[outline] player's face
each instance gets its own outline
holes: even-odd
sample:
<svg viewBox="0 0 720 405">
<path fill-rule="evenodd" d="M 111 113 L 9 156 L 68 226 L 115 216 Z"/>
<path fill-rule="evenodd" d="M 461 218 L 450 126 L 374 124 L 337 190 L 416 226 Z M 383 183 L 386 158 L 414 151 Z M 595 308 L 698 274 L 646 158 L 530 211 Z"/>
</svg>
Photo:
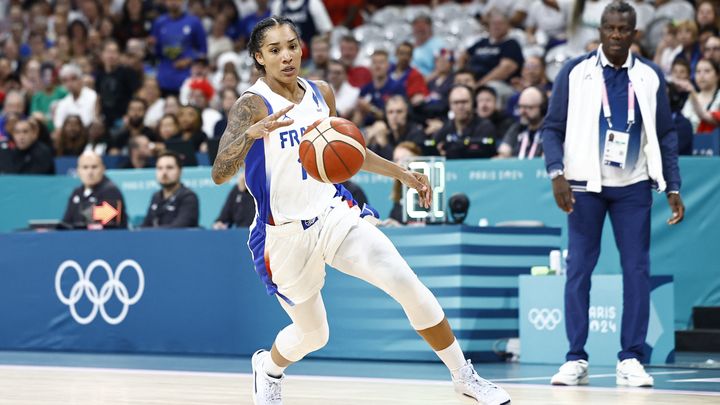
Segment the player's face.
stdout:
<svg viewBox="0 0 720 405">
<path fill-rule="evenodd" d="M 77 173 L 82 183 L 86 187 L 92 187 L 98 184 L 102 180 L 104 173 L 104 167 L 99 157 L 96 156 L 84 155 L 78 161 Z"/>
<path fill-rule="evenodd" d="M 174 158 L 168 156 L 164 156 L 157 160 L 156 167 L 156 178 L 159 184 L 164 187 L 172 187 L 179 183 L 181 171 Z"/>
<path fill-rule="evenodd" d="M 289 83 L 295 82 L 298 75 L 302 56 L 302 51 L 298 37 L 291 27 L 283 24 L 269 29 L 264 36 L 261 52 L 256 54 L 256 58 L 259 63 L 265 67 L 266 77 L 271 77 L 280 82 Z"/>
</svg>

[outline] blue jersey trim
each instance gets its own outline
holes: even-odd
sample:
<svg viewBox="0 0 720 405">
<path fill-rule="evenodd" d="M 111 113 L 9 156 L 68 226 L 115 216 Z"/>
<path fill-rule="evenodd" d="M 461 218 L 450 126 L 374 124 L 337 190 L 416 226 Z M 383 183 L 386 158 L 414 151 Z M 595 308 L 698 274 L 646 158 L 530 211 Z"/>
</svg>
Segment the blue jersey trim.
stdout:
<svg viewBox="0 0 720 405">
<path fill-rule="evenodd" d="M 329 108 L 322 95 L 322 94 L 319 89 L 315 83 L 309 80 L 307 80 L 307 82 L 310 86 L 313 93 L 313 99 L 318 106 L 319 107 L 320 106 L 319 101 L 323 105 L 329 109 Z"/>
</svg>

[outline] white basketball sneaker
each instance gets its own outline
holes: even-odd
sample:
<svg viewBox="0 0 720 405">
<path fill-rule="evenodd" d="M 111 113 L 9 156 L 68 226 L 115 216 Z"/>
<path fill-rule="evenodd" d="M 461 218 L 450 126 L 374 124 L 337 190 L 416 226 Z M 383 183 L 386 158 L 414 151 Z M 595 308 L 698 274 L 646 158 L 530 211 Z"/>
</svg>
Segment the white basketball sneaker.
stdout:
<svg viewBox="0 0 720 405">
<path fill-rule="evenodd" d="M 455 392 L 466 400 L 471 400 L 473 403 L 485 405 L 502 405 L 511 403 L 511 399 L 508 393 L 498 386 L 480 377 L 477 373 L 469 360 L 464 366 L 452 374 L 452 379 L 454 386 Z"/>
<path fill-rule="evenodd" d="M 263 368 L 263 361 L 270 356 L 270 352 L 263 350 L 258 350 L 252 357 L 253 381 L 253 394 L 252 396 L 254 405 L 282 405 L 281 383 L 285 376 L 278 378 L 272 377 L 266 374 Z"/>
<path fill-rule="evenodd" d="M 652 387 L 654 383 L 653 377 L 648 374 L 641 363 L 636 359 L 632 358 L 617 362 L 616 371 L 616 384 L 620 386 L 643 387 Z"/>
<path fill-rule="evenodd" d="M 554 385 L 573 386 L 580 385 L 586 385 L 589 383 L 588 370 L 588 362 L 585 360 L 578 360 L 576 361 L 568 361 L 561 366 L 558 373 L 555 374 L 551 379 L 551 384 Z"/>
</svg>

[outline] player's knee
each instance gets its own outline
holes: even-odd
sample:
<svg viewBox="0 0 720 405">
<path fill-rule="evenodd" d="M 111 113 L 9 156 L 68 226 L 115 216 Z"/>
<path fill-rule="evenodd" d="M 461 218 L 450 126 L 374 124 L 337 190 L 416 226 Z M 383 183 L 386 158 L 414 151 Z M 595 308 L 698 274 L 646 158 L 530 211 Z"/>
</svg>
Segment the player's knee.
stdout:
<svg viewBox="0 0 720 405">
<path fill-rule="evenodd" d="M 329 327 L 327 323 L 324 323 L 320 328 L 313 331 L 309 333 L 305 334 L 304 339 L 305 346 L 311 351 L 315 351 L 321 349 L 328 343 L 329 339 Z"/>
</svg>

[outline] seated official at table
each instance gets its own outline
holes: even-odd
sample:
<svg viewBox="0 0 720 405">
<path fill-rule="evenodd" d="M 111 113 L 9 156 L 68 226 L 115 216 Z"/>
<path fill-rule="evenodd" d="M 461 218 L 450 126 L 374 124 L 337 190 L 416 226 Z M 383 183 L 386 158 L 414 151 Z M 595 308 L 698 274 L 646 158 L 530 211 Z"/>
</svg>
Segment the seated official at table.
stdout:
<svg viewBox="0 0 720 405">
<path fill-rule="evenodd" d="M 252 223 L 254 219 L 256 211 L 254 199 L 248 191 L 246 186 L 244 172 L 242 172 L 238 175 L 237 184 L 229 193 L 219 216 L 213 225 L 213 229 L 226 229 L 230 227 L 249 227 Z"/>
<path fill-rule="evenodd" d="M 127 218 L 123 196 L 118 187 L 109 179 L 105 175 L 105 167 L 100 156 L 94 152 L 88 151 L 80 155 L 77 165 L 77 172 L 82 185 L 74 189 L 69 199 L 63 218 L 63 222 L 75 228 L 101 229 L 106 228 L 127 228 Z"/>
<path fill-rule="evenodd" d="M 153 194 L 142 228 L 177 228 L 198 227 L 199 215 L 199 204 L 197 195 L 180 182 L 182 171 L 181 159 L 177 153 L 170 151 L 165 151 L 158 156 L 156 163 L 156 178 L 162 189 Z"/>
</svg>

